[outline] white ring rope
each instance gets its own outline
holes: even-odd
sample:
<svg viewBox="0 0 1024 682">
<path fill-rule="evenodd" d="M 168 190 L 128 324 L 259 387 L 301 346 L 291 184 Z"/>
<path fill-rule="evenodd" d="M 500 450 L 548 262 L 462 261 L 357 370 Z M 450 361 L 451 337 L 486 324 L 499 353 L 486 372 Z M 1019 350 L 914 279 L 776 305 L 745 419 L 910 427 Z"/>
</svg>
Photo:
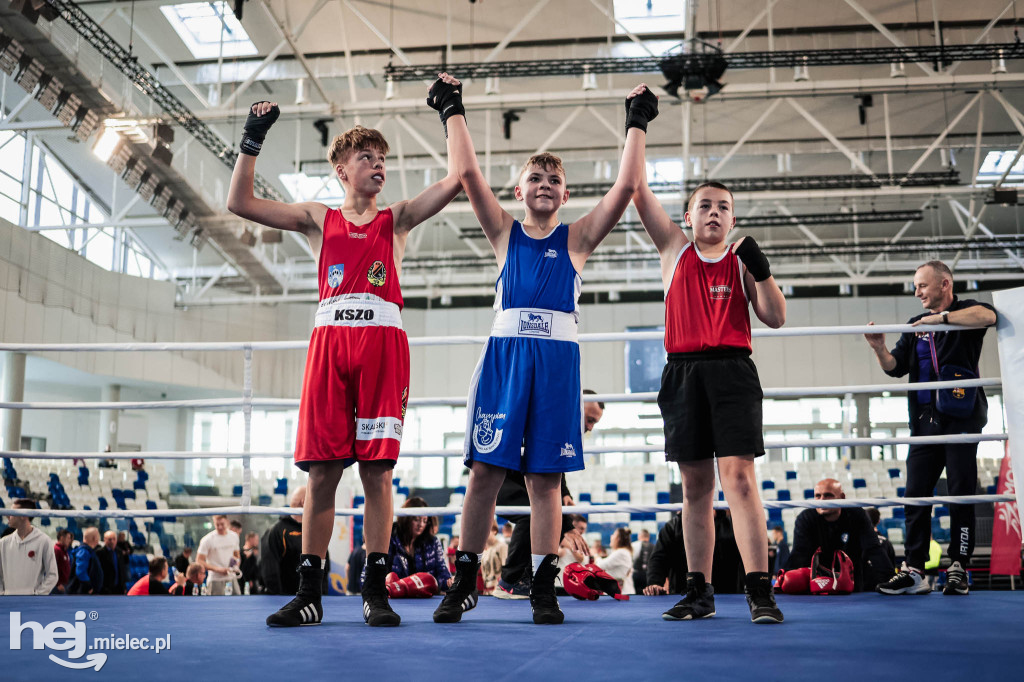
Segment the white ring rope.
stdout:
<svg viewBox="0 0 1024 682">
<path fill-rule="evenodd" d="M 168 451 L 104 452 L 58 452 L 0 451 L 0 457 L 19 459 L 151 459 L 181 460 L 194 459 L 291 458 L 295 453 L 286 451 L 250 452 L 190 452 Z M 811 447 L 816 448 L 882 445 L 972 443 L 1005 441 L 1009 438 L 1006 434 L 957 434 L 953 435 L 909 436 L 886 438 L 858 437 L 832 438 L 811 438 L 765 441 L 766 450 L 796 447 Z M 631 453 L 664 453 L 663 445 L 641 444 L 624 444 L 587 447 L 584 454 Z M 434 450 L 412 450 L 402 451 L 401 456 L 406 458 L 429 457 L 464 457 L 462 449 L 438 449 Z"/>
<path fill-rule="evenodd" d="M 23 352 L 96 352 L 139 351 L 227 351 L 250 350 L 304 350 L 308 348 L 308 340 L 287 341 L 235 342 L 159 342 L 137 343 L 56 343 L 46 344 L 24 343 L 0 343 L 0 351 Z M 952 331 L 962 331 L 979 327 L 943 324 L 939 325 L 915 326 L 907 324 L 892 324 L 888 325 L 867 325 L 782 328 L 778 329 L 752 328 L 752 336 L 759 338 L 878 333 L 904 333 Z M 577 339 L 581 342 L 604 342 L 638 340 L 661 340 L 664 336 L 663 332 L 613 332 L 609 333 L 581 333 Z M 409 346 L 484 344 L 490 336 L 441 336 L 408 338 Z"/>
<path fill-rule="evenodd" d="M 125 510 L 110 508 L 102 510 L 75 510 L 3 509 L 3 515 L 84 519 L 99 518 L 146 518 L 191 517 L 238 514 L 281 515 L 302 515 L 302 508 L 226 506 L 221 507 L 167 509 Z M 824 500 L 761 501 L 765 509 L 796 509 L 925 506 L 957 504 L 978 504 L 1015 501 L 1015 495 L 994 495 L 942 496 L 905 498 L 876 498 Z M 590 514 L 672 512 L 682 509 L 682 503 L 646 504 L 579 504 L 563 507 L 563 514 Z M 460 516 L 463 511 L 462 507 L 413 507 L 394 509 L 395 516 Z M 530 515 L 530 506 L 496 506 L 495 513 L 500 516 L 513 516 Z M 361 507 L 335 510 L 336 517 L 363 516 L 365 509 Z M 728 509 L 728 502 L 716 501 L 713 506 L 717 509 Z"/>
<path fill-rule="evenodd" d="M 172 400 L 168 401 L 70 402 L 0 402 L 0 409 L 81 410 L 118 410 L 173 409 L 188 407 L 212 409 L 233 407 L 243 409 L 248 405 L 253 408 L 272 409 L 298 409 L 299 399 L 226 398 L 221 399 Z M 905 392 L 951 388 L 992 387 L 1001 386 L 1001 380 L 996 378 L 979 378 L 962 380 L 850 386 L 800 387 L 763 389 L 764 398 L 838 395 L 888 392 Z M 586 395 L 583 402 L 627 403 L 640 402 L 656 402 L 658 392 Z M 467 397 L 439 397 L 431 398 L 408 399 L 408 407 L 446 406 L 463 407 L 467 404 Z"/>
</svg>

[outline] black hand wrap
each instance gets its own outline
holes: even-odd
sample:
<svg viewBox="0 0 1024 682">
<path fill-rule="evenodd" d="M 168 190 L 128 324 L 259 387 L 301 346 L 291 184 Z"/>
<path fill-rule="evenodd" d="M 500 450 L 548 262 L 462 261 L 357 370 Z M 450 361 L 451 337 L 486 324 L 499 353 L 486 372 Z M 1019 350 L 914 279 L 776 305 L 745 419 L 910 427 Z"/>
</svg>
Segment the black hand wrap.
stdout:
<svg viewBox="0 0 1024 682">
<path fill-rule="evenodd" d="M 280 115 L 280 108 L 275 105 L 265 114 L 260 117 L 253 112 L 253 107 L 263 102 L 256 102 L 250 108 L 244 126 L 244 130 L 240 146 L 240 152 L 247 155 L 256 156 L 260 153 L 263 142 L 270 128 Z"/>
<path fill-rule="evenodd" d="M 447 121 L 451 116 L 460 115 L 465 116 L 465 109 L 462 102 L 462 85 L 452 85 L 439 78 L 433 83 L 428 92 L 426 103 L 438 112 L 447 138 Z"/>
<path fill-rule="evenodd" d="M 746 236 L 740 243 L 735 252 L 740 259 L 754 278 L 756 282 L 761 282 L 767 280 L 771 275 L 769 261 L 760 249 L 753 237 Z"/>
<path fill-rule="evenodd" d="M 625 100 L 626 116 L 626 132 L 633 126 L 646 132 L 648 122 L 656 118 L 658 114 L 658 98 L 648 88 L 641 93 Z"/>
</svg>

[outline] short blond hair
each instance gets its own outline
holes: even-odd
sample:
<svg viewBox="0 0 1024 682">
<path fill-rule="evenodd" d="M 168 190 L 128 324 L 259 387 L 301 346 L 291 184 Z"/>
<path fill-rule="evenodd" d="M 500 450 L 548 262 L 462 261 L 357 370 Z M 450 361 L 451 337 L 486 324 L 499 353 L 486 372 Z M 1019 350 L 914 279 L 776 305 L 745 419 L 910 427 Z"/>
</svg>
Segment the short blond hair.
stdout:
<svg viewBox="0 0 1024 682">
<path fill-rule="evenodd" d="M 554 171 L 559 173 L 565 178 L 566 174 L 562 161 L 559 157 L 551 153 L 543 152 L 530 157 L 523 166 L 519 174 L 520 178 L 528 171 L 530 167 L 535 165 L 540 167 L 547 171 Z"/>
<path fill-rule="evenodd" d="M 365 149 L 373 149 L 386 155 L 389 151 L 388 143 L 380 131 L 358 125 L 334 137 L 329 149 L 327 158 L 333 167 L 342 162 L 354 151 Z"/>
</svg>

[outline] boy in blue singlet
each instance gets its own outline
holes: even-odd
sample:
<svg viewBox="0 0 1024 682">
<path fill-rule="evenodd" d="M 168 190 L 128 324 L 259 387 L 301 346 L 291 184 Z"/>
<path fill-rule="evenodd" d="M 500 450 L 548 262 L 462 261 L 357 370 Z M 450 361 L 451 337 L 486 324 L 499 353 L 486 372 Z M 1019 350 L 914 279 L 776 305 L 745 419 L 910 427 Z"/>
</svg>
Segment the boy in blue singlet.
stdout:
<svg viewBox="0 0 1024 682">
<path fill-rule="evenodd" d="M 580 273 L 588 257 L 619 220 L 645 173 L 643 158 L 647 122 L 657 116 L 657 98 L 642 84 L 626 98 L 626 140 L 617 180 L 595 209 L 569 226 L 559 222 L 557 213 L 569 196 L 561 160 L 552 154 L 536 154 L 524 165 L 514 196 L 526 206 L 522 223 L 502 209 L 480 169 L 466 123 L 459 80 L 442 73 L 428 95 L 428 103 L 439 112 L 450 139 L 451 158 L 474 211 L 494 251 L 501 273 L 496 286 L 495 317 L 491 333 L 473 377 L 467 410 L 466 463 L 472 469 L 465 499 L 454 583 L 433 616 L 435 622 L 456 622 L 477 603 L 476 578 L 479 561 L 494 515 L 495 501 L 508 469 L 524 472 L 532 510 L 531 537 L 533 575 L 530 598 L 535 624 L 560 624 L 563 620 L 554 591 L 561 526 L 561 473 L 581 470 L 583 421 L 577 332 Z"/>
</svg>

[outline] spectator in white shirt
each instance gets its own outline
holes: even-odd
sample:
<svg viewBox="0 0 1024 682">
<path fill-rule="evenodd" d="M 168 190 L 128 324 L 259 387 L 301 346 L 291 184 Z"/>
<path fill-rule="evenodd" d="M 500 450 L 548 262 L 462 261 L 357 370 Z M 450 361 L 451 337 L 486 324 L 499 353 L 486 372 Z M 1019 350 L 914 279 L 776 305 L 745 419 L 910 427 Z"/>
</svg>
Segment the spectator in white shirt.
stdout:
<svg viewBox="0 0 1024 682">
<path fill-rule="evenodd" d="M 240 557 L 239 547 L 240 541 L 238 534 L 229 530 L 227 516 L 217 514 L 213 519 L 215 529 L 201 539 L 198 549 L 197 562 L 208 572 L 208 587 L 211 595 L 226 595 L 226 585 L 231 584 L 231 594 L 236 596 L 241 594 L 238 579 L 239 575 Z"/>
<path fill-rule="evenodd" d="M 605 558 L 597 558 L 595 562 L 598 566 L 610 575 L 618 582 L 622 594 L 636 594 L 632 579 L 633 563 L 633 556 L 630 529 L 626 527 L 620 527 L 611 536 L 611 550 Z"/>
<path fill-rule="evenodd" d="M 0 540 L 0 595 L 48 595 L 56 585 L 58 577 L 57 566 L 53 543 L 51 539 L 31 524 L 31 517 L 11 515 L 8 523 L 15 531 Z M 13 509 L 37 509 L 36 503 L 28 499 L 18 499 L 13 502 Z"/>
</svg>

